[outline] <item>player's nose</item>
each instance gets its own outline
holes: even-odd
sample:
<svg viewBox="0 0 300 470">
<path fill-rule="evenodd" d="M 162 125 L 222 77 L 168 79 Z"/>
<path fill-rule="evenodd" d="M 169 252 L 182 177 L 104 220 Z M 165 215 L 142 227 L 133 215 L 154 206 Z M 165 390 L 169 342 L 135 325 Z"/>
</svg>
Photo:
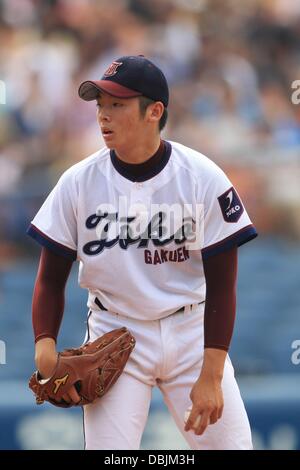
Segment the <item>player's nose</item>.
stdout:
<svg viewBox="0 0 300 470">
<path fill-rule="evenodd" d="M 101 111 L 98 116 L 98 117 L 100 124 L 106 123 L 111 121 L 111 118 L 108 112 Z"/>
<path fill-rule="evenodd" d="M 102 106 L 98 108 L 97 113 L 97 118 L 101 125 L 101 123 L 110 122 L 111 118 L 108 110 L 107 107 L 103 106 Z"/>
</svg>

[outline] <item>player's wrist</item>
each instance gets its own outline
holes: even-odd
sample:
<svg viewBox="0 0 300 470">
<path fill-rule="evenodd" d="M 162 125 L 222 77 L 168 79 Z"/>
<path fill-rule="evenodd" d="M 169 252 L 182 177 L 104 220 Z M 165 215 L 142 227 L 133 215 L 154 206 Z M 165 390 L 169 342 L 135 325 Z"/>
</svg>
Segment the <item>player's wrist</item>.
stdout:
<svg viewBox="0 0 300 470">
<path fill-rule="evenodd" d="M 227 352 L 219 349 L 209 348 L 204 349 L 204 356 L 202 368 L 201 372 L 201 376 L 206 378 L 206 380 L 210 380 L 216 382 L 221 382 L 223 377 L 225 361 L 227 356 Z"/>
<path fill-rule="evenodd" d="M 40 356 L 36 358 L 36 366 L 40 374 L 43 379 L 51 377 L 53 374 L 57 365 L 57 354 L 55 351 L 55 354 Z"/>
<path fill-rule="evenodd" d="M 58 355 L 56 349 L 55 341 L 51 338 L 44 338 L 36 343 L 35 352 L 35 360 L 36 366 L 40 373 L 44 378 L 50 377 L 55 369 L 57 362 L 57 357 Z"/>
<path fill-rule="evenodd" d="M 223 377 L 223 370 L 213 370 L 215 371 L 208 370 L 205 368 L 206 369 L 202 369 L 200 375 L 199 379 L 205 381 L 206 383 L 210 383 L 213 385 L 217 386 L 221 384 Z"/>
</svg>

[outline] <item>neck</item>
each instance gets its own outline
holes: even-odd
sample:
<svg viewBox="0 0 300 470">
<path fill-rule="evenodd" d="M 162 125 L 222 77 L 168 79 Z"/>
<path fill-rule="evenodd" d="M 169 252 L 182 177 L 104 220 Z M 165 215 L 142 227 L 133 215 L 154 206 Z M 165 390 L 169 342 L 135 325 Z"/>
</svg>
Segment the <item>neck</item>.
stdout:
<svg viewBox="0 0 300 470">
<path fill-rule="evenodd" d="M 146 161 L 154 155 L 157 151 L 160 145 L 161 140 L 159 134 L 148 141 L 139 142 L 138 139 L 134 146 L 135 147 L 128 150 L 122 149 L 115 149 L 115 152 L 118 158 L 124 162 L 134 164 L 138 164 L 142 163 Z"/>
</svg>

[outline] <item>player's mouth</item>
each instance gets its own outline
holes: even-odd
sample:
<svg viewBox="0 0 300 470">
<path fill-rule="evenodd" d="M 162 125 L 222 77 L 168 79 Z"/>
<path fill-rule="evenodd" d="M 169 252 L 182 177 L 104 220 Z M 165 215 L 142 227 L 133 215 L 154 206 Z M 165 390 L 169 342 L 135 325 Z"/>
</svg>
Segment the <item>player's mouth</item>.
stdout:
<svg viewBox="0 0 300 470">
<path fill-rule="evenodd" d="M 109 139 L 113 134 L 113 131 L 109 130 L 111 129 L 106 128 L 102 128 L 101 130 L 102 134 L 105 139 Z"/>
</svg>

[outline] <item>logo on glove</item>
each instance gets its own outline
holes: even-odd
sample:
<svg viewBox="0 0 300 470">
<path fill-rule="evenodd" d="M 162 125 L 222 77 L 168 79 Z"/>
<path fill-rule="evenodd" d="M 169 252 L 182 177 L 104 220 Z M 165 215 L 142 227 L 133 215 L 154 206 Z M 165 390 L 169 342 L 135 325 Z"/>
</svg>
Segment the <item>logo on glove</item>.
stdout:
<svg viewBox="0 0 300 470">
<path fill-rule="evenodd" d="M 61 378 L 58 378 L 54 380 L 55 387 L 54 388 L 53 393 L 56 395 L 61 385 L 65 385 L 69 377 L 69 376 L 68 372 L 66 375 Z"/>
</svg>

